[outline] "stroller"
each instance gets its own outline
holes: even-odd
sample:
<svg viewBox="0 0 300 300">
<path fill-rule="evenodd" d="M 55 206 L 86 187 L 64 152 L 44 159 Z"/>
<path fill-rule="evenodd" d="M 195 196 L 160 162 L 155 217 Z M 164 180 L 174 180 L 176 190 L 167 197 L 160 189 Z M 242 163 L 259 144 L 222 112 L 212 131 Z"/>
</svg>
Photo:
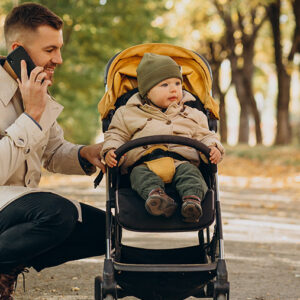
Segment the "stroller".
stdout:
<svg viewBox="0 0 300 300">
<path fill-rule="evenodd" d="M 199 167 L 209 188 L 202 202 L 203 214 L 198 223 L 183 223 L 179 207 L 171 218 L 155 217 L 146 212 L 143 200 L 131 189 L 128 174 L 122 176 L 118 167 L 107 170 L 106 181 L 106 253 L 104 262 L 103 275 L 95 277 L 95 299 L 100 300 L 104 299 L 109 300 L 118 299 L 130 296 L 146 300 L 154 299 L 177 300 L 185 299 L 191 296 L 198 298 L 211 298 L 215 300 L 229 300 L 229 285 L 226 265 L 224 257 L 224 247 L 216 165 L 202 162 Z M 212 74 L 208 62 L 200 55 L 192 51 L 177 46 L 166 44 L 142 44 L 127 49 L 114 56 L 108 63 L 105 72 L 106 93 L 99 103 L 98 108 L 102 118 L 103 133 L 107 130 L 114 113 L 120 106 L 125 105 L 128 99 L 137 92 L 136 69 L 145 51 L 170 56 L 182 67 L 183 81 L 183 88 L 193 94 L 197 100 L 187 104 L 203 111 L 207 115 L 210 130 L 216 131 L 216 120 L 218 116 L 218 107 L 211 96 Z M 193 246 L 168 249 L 148 249 L 126 245 L 122 243 L 122 229 L 140 232 L 196 232 L 199 243 Z M 133 148 L 156 144 L 175 144 L 184 145 L 195 148 L 208 158 L 210 149 L 201 142 L 184 137 L 165 135 L 157 135 L 135 139 L 126 143 L 116 150 L 117 160 Z M 179 201 L 178 194 L 167 185 L 165 190 L 174 199 Z M 103 174 L 99 174 L 95 181 L 95 187 L 100 182 Z"/>
</svg>

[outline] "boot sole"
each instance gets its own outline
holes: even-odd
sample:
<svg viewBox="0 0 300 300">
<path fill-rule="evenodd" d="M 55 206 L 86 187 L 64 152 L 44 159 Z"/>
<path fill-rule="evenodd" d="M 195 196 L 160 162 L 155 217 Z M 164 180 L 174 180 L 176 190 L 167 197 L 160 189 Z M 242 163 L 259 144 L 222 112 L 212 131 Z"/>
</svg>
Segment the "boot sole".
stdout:
<svg viewBox="0 0 300 300">
<path fill-rule="evenodd" d="M 170 201 L 170 202 L 165 199 L 158 197 L 154 197 L 146 200 L 145 206 L 146 210 L 152 215 L 158 216 L 163 215 L 167 217 L 169 217 L 173 214 L 177 207 L 177 204 L 173 202 Z"/>
<path fill-rule="evenodd" d="M 184 222 L 193 223 L 197 223 L 202 215 L 202 210 L 201 206 L 196 204 L 192 202 L 186 202 L 184 203 L 183 203 L 181 211 L 182 216 L 185 217 Z"/>
</svg>

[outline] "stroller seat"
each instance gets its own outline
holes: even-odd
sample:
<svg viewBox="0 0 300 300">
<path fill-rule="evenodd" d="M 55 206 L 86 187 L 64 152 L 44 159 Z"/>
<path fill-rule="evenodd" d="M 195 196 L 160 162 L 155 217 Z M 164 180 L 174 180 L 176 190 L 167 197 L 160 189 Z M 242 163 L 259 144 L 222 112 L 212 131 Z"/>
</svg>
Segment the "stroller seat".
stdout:
<svg viewBox="0 0 300 300">
<path fill-rule="evenodd" d="M 213 223 L 215 215 L 214 204 L 214 192 L 210 188 L 202 201 L 203 214 L 198 223 L 186 223 L 182 221 L 182 217 L 180 211 L 181 206 L 179 197 L 174 191 L 167 187 L 167 193 L 179 204 L 174 214 L 169 219 L 162 216 L 154 216 L 149 214 L 145 209 L 145 201 L 134 191 L 130 188 L 121 188 L 118 192 L 117 210 L 116 217 L 119 224 L 123 227 L 129 230 L 145 232 L 159 232 L 186 231 L 199 230 L 208 226 Z"/>
</svg>

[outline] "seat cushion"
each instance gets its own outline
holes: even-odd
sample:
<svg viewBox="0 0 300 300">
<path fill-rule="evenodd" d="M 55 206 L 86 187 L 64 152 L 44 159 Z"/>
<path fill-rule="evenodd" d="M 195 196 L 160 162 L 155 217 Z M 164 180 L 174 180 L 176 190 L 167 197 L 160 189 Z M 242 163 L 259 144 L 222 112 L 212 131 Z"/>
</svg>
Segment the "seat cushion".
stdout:
<svg viewBox="0 0 300 300">
<path fill-rule="evenodd" d="M 129 230 L 145 232 L 165 232 L 188 231 L 199 230 L 208 226 L 214 221 L 215 214 L 214 199 L 214 191 L 209 189 L 202 202 L 203 214 L 198 223 L 186 223 L 182 221 L 183 218 L 180 213 L 181 207 L 181 201 L 177 195 L 167 190 L 167 193 L 179 204 L 174 214 L 169 218 L 161 216 L 153 216 L 148 213 L 145 208 L 145 202 L 136 192 L 129 188 L 122 188 L 118 190 L 116 205 L 116 218 L 118 223 L 123 227 Z"/>
</svg>

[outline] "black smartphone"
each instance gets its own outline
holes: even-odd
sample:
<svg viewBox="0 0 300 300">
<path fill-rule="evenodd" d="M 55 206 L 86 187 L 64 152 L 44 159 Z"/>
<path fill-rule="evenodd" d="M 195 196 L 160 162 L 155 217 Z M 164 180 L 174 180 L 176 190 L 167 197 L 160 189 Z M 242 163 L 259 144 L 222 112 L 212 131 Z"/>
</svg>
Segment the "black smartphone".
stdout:
<svg viewBox="0 0 300 300">
<path fill-rule="evenodd" d="M 29 77 L 32 70 L 36 67 L 32 60 L 26 51 L 22 46 L 19 46 L 8 55 L 6 59 L 10 66 L 13 70 L 19 79 L 21 80 L 21 60 L 25 60 L 27 65 L 27 71 L 28 77 Z"/>
</svg>

